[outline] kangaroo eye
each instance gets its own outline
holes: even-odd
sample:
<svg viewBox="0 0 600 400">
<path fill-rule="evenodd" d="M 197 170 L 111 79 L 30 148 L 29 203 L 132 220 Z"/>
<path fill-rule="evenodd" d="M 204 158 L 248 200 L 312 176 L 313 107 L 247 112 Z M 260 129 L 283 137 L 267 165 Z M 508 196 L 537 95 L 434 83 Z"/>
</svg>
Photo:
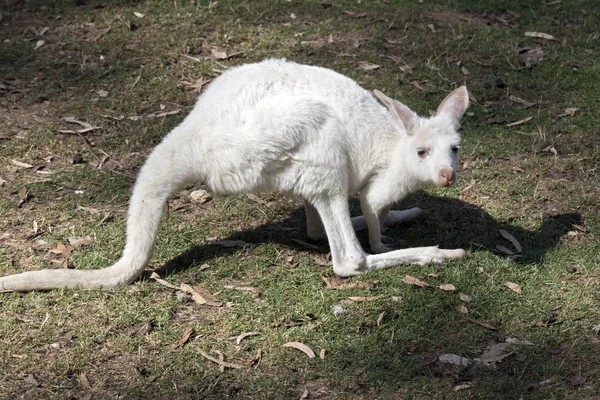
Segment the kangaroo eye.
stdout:
<svg viewBox="0 0 600 400">
<path fill-rule="evenodd" d="M 419 148 L 421 149 L 417 149 L 417 153 L 419 157 L 423 158 L 427 156 L 428 152 L 427 149 L 425 149 Z"/>
<path fill-rule="evenodd" d="M 461 146 L 453 146 L 451 149 L 453 153 L 457 153 L 459 151 L 460 147 Z"/>
</svg>

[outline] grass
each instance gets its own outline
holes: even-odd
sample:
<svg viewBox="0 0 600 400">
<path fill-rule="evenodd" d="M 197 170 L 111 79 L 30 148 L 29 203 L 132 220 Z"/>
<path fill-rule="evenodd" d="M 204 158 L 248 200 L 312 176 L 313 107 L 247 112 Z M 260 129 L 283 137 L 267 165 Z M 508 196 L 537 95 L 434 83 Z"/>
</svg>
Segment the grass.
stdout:
<svg viewBox="0 0 600 400">
<path fill-rule="evenodd" d="M 1 0 L 0 19 L 0 178 L 0 275 L 45 267 L 60 267 L 63 259 L 49 250 L 73 237 L 91 236 L 93 243 L 73 249 L 68 260 L 70 267 L 85 269 L 110 266 L 122 252 L 127 201 L 136 173 L 153 146 L 188 113 L 198 93 L 190 86 L 200 78 L 213 79 L 230 66 L 276 56 L 328 67 L 352 77 L 368 89 L 380 89 L 426 115 L 453 88 L 466 83 L 474 101 L 464 121 L 460 183 L 448 189 L 428 188 L 401 201 L 396 208 L 421 207 L 429 212 L 421 219 L 386 233 L 401 247 L 431 245 L 470 248 L 474 258 L 449 264 L 395 268 L 351 279 L 339 290 L 328 289 L 322 278 L 332 278 L 326 242 L 307 247 L 301 202 L 274 194 L 216 199 L 201 206 L 188 201 L 190 187 L 173 198 L 160 230 L 155 253 L 149 267 L 174 284 L 202 285 L 217 295 L 223 307 L 201 306 L 148 279 L 114 291 L 58 291 L 0 295 L 0 398 L 289 399 L 308 393 L 309 399 L 459 399 L 582 399 L 600 396 L 600 340 L 596 328 L 600 323 L 600 225 L 598 180 L 600 108 L 599 14 L 593 1 L 530 2 L 520 1 L 333 1 L 174 1 L 53 2 Z M 477 362 L 459 372 L 435 361 L 445 352 L 478 359 L 487 347 L 509 338 L 526 341 L 500 362 L 487 366 Z M 436 286 L 449 282 L 473 299 L 464 303 L 456 292 L 417 288 L 401 281 L 408 274 Z M 67 115 L 101 128 L 80 136 L 57 131 L 76 127 L 60 119 Z M 498 229 L 508 230 L 524 247 L 520 258 L 512 259 L 495 246 L 512 247 Z M 301 341 L 318 353 L 325 348 L 324 361 L 281 346 L 289 341 Z M 214 238 L 248 241 L 247 248 L 225 248 L 209 243 Z M 199 350 L 238 365 L 242 369 L 224 369 L 200 355 Z M 210 56 L 213 48 L 225 49 L 232 57 L 221 61 Z M 558 40 L 527 37 L 524 32 L 546 32 Z M 523 294 L 512 293 L 503 283 L 519 283 Z M 25 186 L 29 200 L 18 208 L 19 192 Z M 147 119 L 148 114 L 180 110 L 178 114 Z M 260 332 L 236 344 L 234 338 L 244 332 Z M 193 329 L 188 342 L 177 346 L 187 327 Z M 510 99 L 511 95 L 536 104 L 528 108 Z M 362 62 L 381 65 L 370 72 L 360 68 Z M 380 297 L 371 301 L 351 301 L 351 296 Z M 29 170 L 13 164 L 13 159 L 33 165 Z M 527 117 L 533 119 L 517 126 L 506 125 Z M 341 306 L 346 311 L 335 316 L 332 307 Z M 352 211 L 358 213 L 357 201 L 350 199 Z M 71 163 L 78 154 L 84 163 Z M 466 317 L 457 307 L 468 308 Z"/>
</svg>

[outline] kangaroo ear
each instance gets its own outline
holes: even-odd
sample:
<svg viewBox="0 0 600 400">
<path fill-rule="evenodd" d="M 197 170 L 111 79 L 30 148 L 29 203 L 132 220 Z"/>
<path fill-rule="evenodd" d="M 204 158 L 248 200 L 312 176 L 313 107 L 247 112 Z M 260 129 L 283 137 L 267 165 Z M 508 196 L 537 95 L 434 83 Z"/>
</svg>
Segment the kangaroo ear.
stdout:
<svg viewBox="0 0 600 400">
<path fill-rule="evenodd" d="M 467 109 L 469 105 L 469 99 L 468 92 L 466 86 L 461 86 L 448 95 L 442 102 L 438 108 L 437 112 L 438 116 L 444 114 L 449 116 L 457 125 L 461 118 Z"/>
<path fill-rule="evenodd" d="M 395 121 L 400 127 L 405 129 L 408 134 L 412 133 L 416 125 L 418 120 L 418 115 L 405 105 L 395 100 L 388 97 L 379 91 L 377 90 L 372 91 L 376 97 L 390 110 Z"/>
</svg>

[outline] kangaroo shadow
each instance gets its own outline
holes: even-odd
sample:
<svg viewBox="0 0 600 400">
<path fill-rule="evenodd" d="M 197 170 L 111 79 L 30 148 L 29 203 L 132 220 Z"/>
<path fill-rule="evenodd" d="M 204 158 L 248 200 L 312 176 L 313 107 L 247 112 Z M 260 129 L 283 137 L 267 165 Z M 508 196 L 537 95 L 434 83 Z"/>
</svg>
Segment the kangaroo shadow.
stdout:
<svg viewBox="0 0 600 400">
<path fill-rule="evenodd" d="M 358 321 L 342 317 L 329 320 L 324 328 L 336 331 L 341 328 L 349 337 L 341 342 L 331 341 L 328 345 L 328 361 L 320 368 L 312 371 L 311 377 L 329 386 L 374 397 L 379 389 L 385 392 L 401 390 L 406 382 L 440 376 L 428 357 L 446 352 L 457 352 L 472 359 L 479 356 L 488 343 L 503 340 L 504 331 L 486 331 L 475 334 L 465 327 L 465 321 L 455 321 L 456 314 L 447 311 L 455 305 L 447 296 L 428 296 L 429 306 L 423 307 L 413 300 L 403 305 L 380 304 L 376 312 L 385 311 L 388 333 L 383 333 L 374 319 L 363 318 Z M 474 251 L 494 252 L 500 257 L 509 257 L 506 253 L 497 250 L 496 245 L 500 244 L 519 253 L 514 262 L 526 264 L 542 262 L 547 252 L 557 246 L 573 225 L 581 222 L 581 216 L 576 213 L 545 215 L 537 228 L 530 230 L 522 228 L 512 221 L 495 219 L 485 209 L 458 199 L 438 197 L 419 192 L 396 204 L 396 209 L 406 209 L 417 205 L 425 210 L 424 215 L 411 222 L 394 227 L 385 233 L 402 247 L 437 245 L 446 248 L 460 247 Z M 512 359 L 505 362 L 495 371 L 482 371 L 476 366 L 454 377 L 455 381 L 480 379 L 479 384 L 489 387 L 496 395 L 490 398 L 516 398 L 529 391 L 536 384 L 546 378 L 533 371 L 523 374 L 523 368 L 531 358 L 540 365 L 548 362 L 544 355 L 556 350 L 560 344 L 549 342 L 520 350 Z M 232 234 L 228 240 L 242 240 L 252 244 L 268 242 L 280 243 L 291 248 L 318 253 L 328 253 L 327 241 L 317 243 L 309 242 L 305 234 L 305 214 L 303 208 L 296 208 L 283 219 Z M 184 253 L 167 262 L 162 268 L 166 274 L 174 273 L 208 261 L 215 256 L 244 251 L 243 249 L 229 249 L 210 244 L 194 246 Z M 429 323 L 406 325 L 405 313 L 420 313 L 420 321 L 433 321 Z M 510 241 L 499 233 L 500 228 L 508 231 L 522 246 L 522 252 L 517 252 Z M 206 398 L 223 398 L 228 386 L 211 388 Z M 577 375 L 576 364 L 566 363 L 563 368 L 567 377 Z M 389 329 L 400 331 L 410 331 L 394 342 L 388 337 Z M 360 213 L 357 200 L 351 197 L 349 204 L 353 215 Z M 367 232 L 361 232 L 357 235 L 368 252 Z M 508 385 L 506 376 L 521 376 L 518 382 Z M 232 379 L 229 384 L 236 388 L 237 383 Z"/>
<path fill-rule="evenodd" d="M 540 226 L 534 230 L 528 230 L 512 223 L 512 219 L 504 220 L 497 220 L 481 207 L 458 199 L 433 196 L 420 191 L 396 204 L 394 209 L 406 209 L 417 205 L 424 210 L 423 215 L 412 221 L 389 228 L 384 233 L 392 242 L 392 247 L 402 248 L 438 245 L 442 248 L 462 248 L 474 251 L 487 251 L 496 253 L 500 257 L 511 257 L 518 263 L 528 264 L 541 262 L 546 253 L 557 245 L 567 232 L 573 229 L 573 224 L 581 224 L 581 214 L 575 213 L 544 215 Z M 327 241 L 313 242 L 306 237 L 306 226 L 304 208 L 296 208 L 283 219 L 256 227 L 236 232 L 223 240 L 243 240 L 251 245 L 272 242 L 283 244 L 290 248 L 304 251 L 309 250 L 323 255 L 329 251 Z M 194 246 L 166 263 L 158 270 L 165 275 L 186 270 L 196 265 L 200 265 L 222 255 L 243 251 L 240 247 L 227 248 L 216 244 L 205 244 Z M 522 251 L 518 251 L 511 242 L 500 234 L 500 229 L 507 230 L 522 246 Z M 350 198 L 349 205 L 352 215 L 360 215 L 360 208 L 356 198 Z M 360 231 L 357 235 L 364 249 L 369 252 L 367 231 Z M 504 251 L 498 250 L 497 245 L 504 247 Z"/>
</svg>

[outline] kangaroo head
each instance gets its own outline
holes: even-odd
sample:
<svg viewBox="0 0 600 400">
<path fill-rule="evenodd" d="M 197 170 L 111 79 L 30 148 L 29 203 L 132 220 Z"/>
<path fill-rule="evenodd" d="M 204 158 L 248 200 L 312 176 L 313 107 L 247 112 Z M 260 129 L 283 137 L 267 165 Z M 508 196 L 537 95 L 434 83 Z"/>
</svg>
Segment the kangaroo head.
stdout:
<svg viewBox="0 0 600 400">
<path fill-rule="evenodd" d="M 440 105 L 435 116 L 428 118 L 420 117 L 407 106 L 395 100 L 389 98 L 375 89 L 374 94 L 389 108 L 396 123 L 401 129 L 402 135 L 401 154 L 395 156 L 405 158 L 404 165 L 409 168 L 412 176 L 423 183 L 431 182 L 443 186 L 451 185 L 456 179 L 456 170 L 460 145 L 460 136 L 458 132 L 461 118 L 468 107 L 469 103 L 467 88 L 463 86 L 454 91 L 445 98 Z"/>
</svg>

